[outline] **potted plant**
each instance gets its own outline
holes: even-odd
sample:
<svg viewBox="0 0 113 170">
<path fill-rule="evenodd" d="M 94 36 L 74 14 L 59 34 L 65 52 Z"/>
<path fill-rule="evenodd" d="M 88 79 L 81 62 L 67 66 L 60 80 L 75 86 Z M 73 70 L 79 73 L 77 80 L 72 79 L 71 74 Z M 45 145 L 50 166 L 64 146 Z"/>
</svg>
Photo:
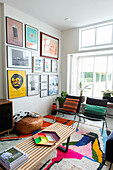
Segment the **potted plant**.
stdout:
<svg viewBox="0 0 113 170">
<path fill-rule="evenodd" d="M 80 91 L 80 96 L 82 96 L 82 104 L 85 100 L 85 96 L 83 96 L 83 93 L 85 89 L 92 89 L 88 87 L 92 84 L 89 84 L 83 87 L 82 82 L 80 82 L 78 86 L 78 88 Z"/>
<path fill-rule="evenodd" d="M 107 90 L 105 91 L 101 91 L 103 94 L 103 99 L 108 99 L 108 102 L 113 102 L 113 96 L 112 98 L 113 92 L 113 91 Z"/>
<path fill-rule="evenodd" d="M 61 96 L 57 97 L 56 100 L 57 101 L 58 99 L 59 103 L 59 107 L 62 108 L 63 106 L 64 100 L 65 102 L 66 95 L 68 95 L 68 93 L 64 91 L 62 91 L 61 94 Z"/>
</svg>

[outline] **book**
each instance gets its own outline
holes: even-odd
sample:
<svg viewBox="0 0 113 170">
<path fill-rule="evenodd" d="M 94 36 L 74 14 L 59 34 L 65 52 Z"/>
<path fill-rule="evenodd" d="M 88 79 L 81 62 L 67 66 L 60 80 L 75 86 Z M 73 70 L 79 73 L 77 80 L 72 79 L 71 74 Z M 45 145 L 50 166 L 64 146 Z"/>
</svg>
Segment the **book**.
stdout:
<svg viewBox="0 0 113 170">
<path fill-rule="evenodd" d="M 16 147 L 14 146 L 11 147 L 1 152 L 0 153 L 0 164 L 6 168 L 8 170 L 14 170 L 16 169 L 28 160 L 28 155 Z"/>
</svg>

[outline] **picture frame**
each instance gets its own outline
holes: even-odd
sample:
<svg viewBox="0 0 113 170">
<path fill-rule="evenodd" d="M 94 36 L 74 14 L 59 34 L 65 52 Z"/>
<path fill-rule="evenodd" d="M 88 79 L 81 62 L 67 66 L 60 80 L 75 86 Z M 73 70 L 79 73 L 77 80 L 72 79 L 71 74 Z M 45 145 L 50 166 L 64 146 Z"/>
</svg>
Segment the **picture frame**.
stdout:
<svg viewBox="0 0 113 170">
<path fill-rule="evenodd" d="M 7 58 L 8 64 L 7 62 L 8 67 L 10 67 L 14 68 L 14 67 L 18 68 L 22 68 L 31 69 L 32 65 L 32 55 L 31 50 L 27 50 L 22 48 L 12 47 L 13 46 L 8 46 L 7 49 L 7 56 L 8 60 Z"/>
<path fill-rule="evenodd" d="M 10 44 L 18 46 L 23 47 L 23 23 L 14 19 L 10 18 L 11 17 L 6 17 L 6 41 L 9 45 Z"/>
<path fill-rule="evenodd" d="M 48 75 L 40 75 L 40 82 L 48 82 Z"/>
<path fill-rule="evenodd" d="M 56 73 L 57 73 L 58 69 L 58 60 L 51 60 L 51 72 Z"/>
<path fill-rule="evenodd" d="M 48 91 L 47 90 L 44 90 L 40 91 L 40 96 L 41 98 L 49 96 L 48 95 Z"/>
<path fill-rule="evenodd" d="M 48 88 L 48 83 L 47 82 L 43 82 L 41 83 L 40 84 L 40 90 L 42 91 L 43 90 L 47 90 Z"/>
<path fill-rule="evenodd" d="M 28 74 L 27 77 L 27 94 L 28 96 L 37 95 L 39 94 L 39 76 L 36 74 Z"/>
<path fill-rule="evenodd" d="M 44 71 L 47 72 L 51 72 L 51 60 L 47 58 L 45 58 L 44 61 Z"/>
<path fill-rule="evenodd" d="M 28 48 L 36 50 L 38 50 L 38 29 L 26 24 L 25 25 L 25 47 Z"/>
<path fill-rule="evenodd" d="M 39 73 L 43 72 L 43 59 L 38 57 L 32 57 L 32 72 L 35 73 Z"/>
<path fill-rule="evenodd" d="M 10 99 L 22 97 L 26 96 L 26 71 L 20 70 L 9 70 L 7 71 L 8 85 L 8 99 Z"/>
<path fill-rule="evenodd" d="M 48 94 L 49 96 L 58 94 L 58 75 L 49 75 L 49 90 Z"/>
<path fill-rule="evenodd" d="M 40 55 L 41 57 L 52 58 L 58 60 L 59 54 L 59 39 L 49 35 L 42 32 L 40 32 Z"/>
</svg>

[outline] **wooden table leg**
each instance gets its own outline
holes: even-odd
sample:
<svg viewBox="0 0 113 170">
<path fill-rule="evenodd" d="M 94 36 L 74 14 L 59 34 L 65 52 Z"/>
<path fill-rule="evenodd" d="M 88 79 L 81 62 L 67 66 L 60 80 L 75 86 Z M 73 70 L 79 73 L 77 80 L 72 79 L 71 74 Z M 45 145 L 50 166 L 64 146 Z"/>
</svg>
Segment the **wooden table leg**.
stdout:
<svg viewBox="0 0 113 170">
<path fill-rule="evenodd" d="M 66 148 L 64 148 L 60 146 L 59 146 L 56 148 L 66 153 L 68 150 L 70 138 L 69 136 L 67 140 Z"/>
</svg>

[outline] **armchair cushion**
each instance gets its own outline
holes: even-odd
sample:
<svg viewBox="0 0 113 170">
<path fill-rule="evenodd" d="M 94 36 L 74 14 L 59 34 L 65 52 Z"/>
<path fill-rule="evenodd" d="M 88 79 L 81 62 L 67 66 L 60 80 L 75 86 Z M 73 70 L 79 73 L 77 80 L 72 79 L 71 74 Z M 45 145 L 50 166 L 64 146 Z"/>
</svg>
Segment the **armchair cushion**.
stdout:
<svg viewBox="0 0 113 170">
<path fill-rule="evenodd" d="M 66 99 L 63 106 L 62 110 L 76 113 L 77 108 L 79 101 L 79 99 L 66 98 Z"/>
<path fill-rule="evenodd" d="M 97 118 L 101 117 L 104 117 L 105 116 L 107 107 L 100 106 L 94 105 L 86 104 L 84 114 L 86 116 L 95 117 L 99 117 Z"/>
</svg>

